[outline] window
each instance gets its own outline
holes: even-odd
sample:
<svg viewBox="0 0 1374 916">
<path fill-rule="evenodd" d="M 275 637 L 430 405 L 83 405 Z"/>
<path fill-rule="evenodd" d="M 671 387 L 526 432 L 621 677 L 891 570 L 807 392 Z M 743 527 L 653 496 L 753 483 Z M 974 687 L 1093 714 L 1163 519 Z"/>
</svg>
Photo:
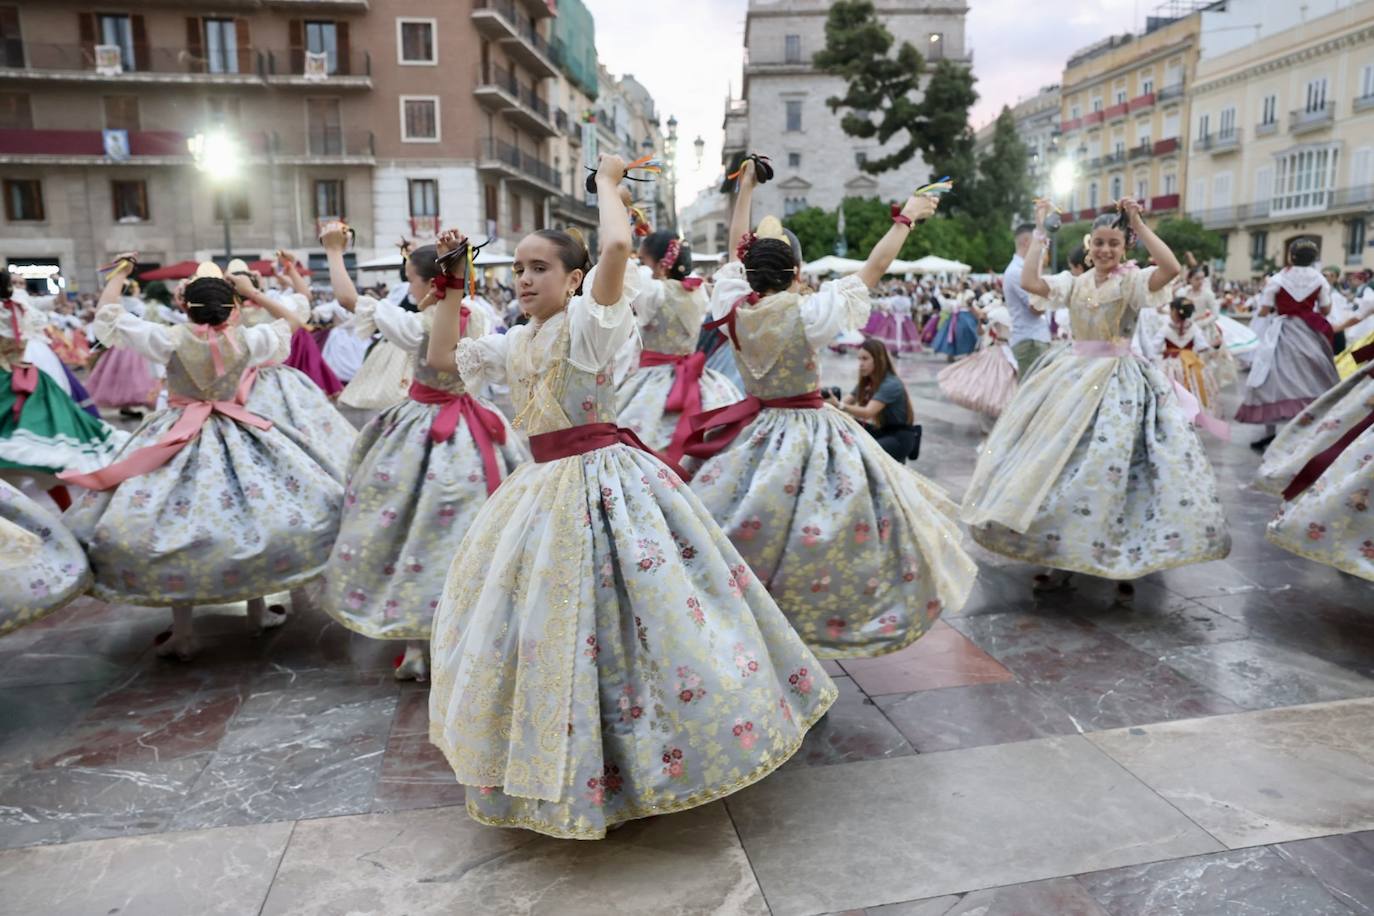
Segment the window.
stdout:
<svg viewBox="0 0 1374 916">
<path fill-rule="evenodd" d="M 1327 80 L 1325 76 L 1311 81 L 1307 84 L 1306 95 L 1306 103 L 1305 112 L 1310 113 L 1316 113 L 1325 110 L 1327 102 Z"/>
<path fill-rule="evenodd" d="M 1136 179 L 1135 195 L 1138 200 L 1147 200 L 1149 197 L 1149 182 L 1147 177 L 1142 177 Z"/>
<path fill-rule="evenodd" d="M 1082 114 L 1080 106 L 1076 105 L 1072 105 L 1070 111 L 1070 120 L 1076 120 L 1080 119 Z"/>
<path fill-rule="evenodd" d="M 103 100 L 104 110 L 104 125 L 106 129 L 136 131 L 140 129 L 139 100 L 137 96 L 131 95 L 116 95 L 114 96 L 105 96 Z"/>
<path fill-rule="evenodd" d="M 431 19 L 398 19 L 398 62 L 403 65 L 437 65 L 437 52 L 434 40 L 437 20 Z"/>
<path fill-rule="evenodd" d="M 1127 93 L 1124 87 L 1115 90 L 1115 100 L 1114 104 L 1118 105 L 1126 103 L 1127 99 Z"/>
<path fill-rule="evenodd" d="M 1178 180 L 1177 173 L 1166 173 L 1163 177 L 1163 192 L 1166 196 L 1178 194 Z"/>
<path fill-rule="evenodd" d="M 1348 258 L 1357 260 L 1362 256 L 1366 241 L 1366 223 L 1363 217 L 1352 218 L 1347 223 L 1347 242 L 1346 253 Z"/>
<path fill-rule="evenodd" d="M 1099 205 L 1099 194 L 1097 182 L 1092 182 L 1089 186 L 1089 209 L 1096 210 Z"/>
<path fill-rule="evenodd" d="M 211 73 L 239 73 L 238 62 L 237 33 L 235 20 L 226 19 L 208 19 L 204 19 L 205 38 L 205 49 L 207 60 L 207 70 Z"/>
<path fill-rule="evenodd" d="M 333 219 L 341 219 L 346 217 L 344 201 L 344 181 L 339 179 L 323 179 L 314 181 L 314 213 L 316 220 Z"/>
<path fill-rule="evenodd" d="M 438 96 L 417 97 L 401 96 L 402 140 L 408 142 L 438 142 L 440 138 Z"/>
<path fill-rule="evenodd" d="M 1166 115 L 1164 120 L 1162 136 L 1166 139 L 1177 138 L 1180 136 L 1180 117 L 1178 112 L 1174 111 Z"/>
<path fill-rule="evenodd" d="M 788 153 L 788 164 L 790 168 L 801 168 L 802 157 L 800 153 Z"/>
<path fill-rule="evenodd" d="M 1271 94 L 1263 98 L 1261 121 L 1261 125 L 1268 125 L 1276 123 L 1277 119 L 1277 95 Z"/>
<path fill-rule="evenodd" d="M 1123 180 L 1121 176 L 1113 176 L 1110 181 L 1111 201 L 1120 200 L 1123 196 Z"/>
<path fill-rule="evenodd" d="M 339 72 L 339 55 L 338 27 L 336 23 L 331 21 L 305 21 L 305 31 L 306 51 L 315 54 L 325 54 L 327 58 L 327 72 L 332 74 Z"/>
<path fill-rule="evenodd" d="M 337 98 L 308 98 L 306 102 L 307 124 L 307 150 L 312 155 L 339 155 L 345 153 L 341 125 L 340 102 Z"/>
<path fill-rule="evenodd" d="M 1298 211 L 1314 211 L 1323 209 L 1328 205 L 1331 192 L 1334 187 L 1338 155 L 1335 147 L 1305 148 L 1277 157 L 1275 187 L 1271 213 L 1284 213 Z"/>
<path fill-rule="evenodd" d="M 1352 155 L 1350 185 L 1356 188 L 1363 188 L 1374 183 L 1374 148 L 1368 147 L 1362 147 L 1354 151 Z"/>
<path fill-rule="evenodd" d="M 0 66 L 21 68 L 25 66 L 24 48 L 18 14 L 18 8 L 14 6 L 0 6 Z"/>
<path fill-rule="evenodd" d="M 784 217 L 789 217 L 794 215 L 799 212 L 808 208 L 807 200 L 804 197 L 798 198 L 787 197 L 784 202 Z"/>
<path fill-rule="evenodd" d="M 239 187 L 226 190 L 214 195 L 214 220 L 222 223 L 225 219 L 224 201 L 227 195 L 230 207 L 230 218 L 235 221 L 251 221 L 251 209 L 246 189 Z"/>
<path fill-rule="evenodd" d="M 1213 176 L 1213 185 L 1212 189 L 1213 195 L 1212 206 L 1217 209 L 1230 208 L 1232 201 L 1232 175 L 1229 171 Z"/>
<path fill-rule="evenodd" d="M 1251 231 L 1250 238 L 1250 257 L 1253 266 L 1257 268 L 1267 260 L 1268 232 L 1265 230 Z"/>
<path fill-rule="evenodd" d="M 1363 67 L 1361 73 L 1361 84 L 1360 99 L 1368 99 L 1374 96 L 1374 63 Z"/>
<path fill-rule="evenodd" d="M 114 221 L 122 223 L 143 222 L 149 220 L 149 212 L 147 196 L 146 181 L 111 181 L 111 191 Z"/>
<path fill-rule="evenodd" d="M 1141 120 L 1137 125 L 1137 145 L 1143 147 L 1149 147 L 1151 144 L 1151 123 L 1149 119 Z"/>
<path fill-rule="evenodd" d="M 1228 138 L 1233 136 L 1235 132 L 1236 110 L 1234 106 L 1222 110 L 1220 114 L 1220 119 L 1219 136 L 1223 138 Z"/>
<path fill-rule="evenodd" d="M 0 129 L 32 129 L 33 125 L 30 96 L 25 93 L 0 93 Z"/>
<path fill-rule="evenodd" d="M 1154 93 L 1154 79 L 1152 73 L 1142 76 L 1141 85 L 1141 95 L 1148 95 Z"/>
<path fill-rule="evenodd" d="M 861 169 L 867 164 L 867 153 L 864 151 L 855 151 L 855 164 Z"/>
<path fill-rule="evenodd" d="M 802 102 L 798 100 L 787 100 L 785 103 L 786 131 L 791 132 L 798 132 L 802 130 Z"/>
<path fill-rule="evenodd" d="M 408 183 L 410 214 L 412 218 L 421 217 L 437 218 L 439 214 L 438 203 L 438 182 L 434 179 L 412 179 Z"/>
<path fill-rule="evenodd" d="M 1091 112 L 1100 112 L 1103 108 L 1103 101 L 1101 97 L 1094 97 L 1091 102 Z"/>
<path fill-rule="evenodd" d="M 131 16 L 102 14 L 97 17 L 99 44 L 119 46 L 121 53 L 122 68 L 126 71 L 135 71 L 136 67 L 131 20 Z"/>
<path fill-rule="evenodd" d="M 1209 137 L 1210 133 L 1210 114 L 1201 114 L 1199 117 L 1199 128 L 1198 133 L 1200 137 L 1205 139 Z"/>
<path fill-rule="evenodd" d="M 925 56 L 927 60 L 936 61 L 942 60 L 945 56 L 943 38 L 943 33 L 931 32 L 927 38 L 927 50 Z"/>
<path fill-rule="evenodd" d="M 1189 210 L 1195 212 L 1207 209 L 1207 197 L 1208 183 L 1205 178 L 1195 177 L 1190 180 L 1186 204 Z"/>
<path fill-rule="evenodd" d="M 44 210 L 41 183 L 36 179 L 5 179 L 3 183 L 6 219 L 12 222 L 19 221 L 40 221 L 44 219 Z"/>
<path fill-rule="evenodd" d="M 1113 143 L 1113 153 L 1118 157 L 1124 156 L 1125 152 L 1125 144 L 1124 137 L 1115 137 Z"/>
<path fill-rule="evenodd" d="M 1254 197 L 1256 203 L 1267 207 L 1271 199 L 1273 191 L 1273 166 L 1265 166 L 1256 170 L 1255 176 Z"/>
<path fill-rule="evenodd" d="M 801 40 L 799 35 L 785 35 L 785 62 L 790 63 L 801 63 Z"/>
</svg>

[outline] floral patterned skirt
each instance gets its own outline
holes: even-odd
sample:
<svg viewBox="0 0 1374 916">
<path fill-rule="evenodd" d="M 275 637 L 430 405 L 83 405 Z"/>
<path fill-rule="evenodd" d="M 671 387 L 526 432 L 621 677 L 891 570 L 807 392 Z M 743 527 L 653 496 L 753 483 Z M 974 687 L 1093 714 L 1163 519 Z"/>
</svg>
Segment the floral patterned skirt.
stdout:
<svg viewBox="0 0 1374 916">
<path fill-rule="evenodd" d="M 433 631 L 430 736 L 466 787 L 470 815 L 485 824 L 522 827 L 557 837 L 595 839 L 620 822 L 697 807 L 748 786 L 784 763 L 836 697 L 836 688 L 691 491 L 655 457 L 621 444 L 556 461 L 521 465 L 483 506 L 454 558 Z"/>
<path fill-rule="evenodd" d="M 1157 570 L 1224 558 L 1231 548 L 1215 477 L 1195 431 L 1181 412 L 1171 386 L 1158 368 L 1133 358 L 1097 358 L 1078 356 L 1064 345 L 1047 352 L 998 421 L 977 462 L 962 512 L 975 540 L 985 548 L 1016 559 L 1112 579 L 1133 579 Z"/>
<path fill-rule="evenodd" d="M 294 438 L 321 467 L 338 483 L 346 481 L 351 451 L 357 438 L 357 431 L 310 378 L 295 368 L 283 365 L 259 367 L 255 383 L 245 405 L 249 411 L 272 421 L 280 426 L 288 426 L 296 431 Z"/>
<path fill-rule="evenodd" d="M 1265 451 L 1255 482 L 1256 489 L 1279 496 L 1308 461 L 1331 446 L 1374 409 L 1374 377 L 1365 371 L 1348 377 L 1307 406 L 1299 415 L 1280 429 L 1275 438 Z"/>
<path fill-rule="evenodd" d="M 109 492 L 85 491 L 63 517 L 87 552 L 95 577 L 92 592 L 100 599 L 149 606 L 216 603 L 247 599 L 302 585 L 321 573 L 338 529 L 343 489 L 296 440 L 297 433 L 286 425 L 260 431 L 213 413 L 195 439 L 150 473 L 124 481 Z M 180 407 L 152 414 L 130 439 L 117 459 L 159 441 L 182 416 Z"/>
<path fill-rule="evenodd" d="M 483 462 L 467 424 L 461 421 L 450 439 L 434 444 L 428 434 L 441 407 L 407 400 L 368 422 L 358 437 L 345 494 L 342 520 L 325 575 L 324 607 L 335 619 L 351 629 L 373 638 L 429 640 L 433 620 L 455 550 L 489 495 Z M 506 445 L 493 444 L 503 479 L 529 455 L 522 439 L 507 426 Z"/>
<path fill-rule="evenodd" d="M 63 607 L 86 590 L 91 580 L 90 568 L 81 547 L 59 519 L 7 483 L 0 481 L 0 636 Z"/>
<path fill-rule="evenodd" d="M 617 425 L 633 430 L 647 446 L 658 451 L 666 449 L 671 441 L 681 414 L 666 412 L 665 404 L 674 384 L 675 368 L 672 364 L 640 368 L 626 378 L 617 391 Z M 702 410 L 706 411 L 736 403 L 743 397 L 727 377 L 711 369 L 704 369 L 700 381 Z"/>
<path fill-rule="evenodd" d="M 873 437 L 849 416 L 829 406 L 816 410 L 764 409 L 725 451 L 708 460 L 694 478 L 693 487 L 805 641 L 822 658 L 869 657 L 899 650 L 925 633 L 943 609 L 959 609 L 970 592 L 978 569 L 962 548 L 953 504 L 934 484 L 890 458 Z"/>
</svg>

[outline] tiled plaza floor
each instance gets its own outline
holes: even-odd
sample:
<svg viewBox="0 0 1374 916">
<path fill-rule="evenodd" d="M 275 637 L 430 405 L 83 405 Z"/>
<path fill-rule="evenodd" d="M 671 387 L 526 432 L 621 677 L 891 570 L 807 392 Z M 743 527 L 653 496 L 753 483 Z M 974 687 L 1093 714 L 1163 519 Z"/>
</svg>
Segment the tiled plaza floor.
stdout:
<svg viewBox="0 0 1374 916">
<path fill-rule="evenodd" d="M 158 660 L 150 647 L 167 614 L 83 601 L 0 642 L 0 914 L 708 914 L 927 916 L 1292 916 L 1374 914 L 1374 586 L 1271 548 L 1262 537 L 1276 500 L 1247 489 L 1258 462 L 1239 426 L 1236 444 L 1206 444 L 1221 480 L 1235 545 L 1228 560 L 1151 576 L 1139 583 L 1133 607 L 1116 605 L 1111 584 L 1081 579 L 1073 590 L 1038 598 L 1029 589 L 1030 568 L 973 549 L 982 569 L 971 602 L 906 651 L 878 659 L 829 664 L 842 698 L 783 770 L 720 804 L 628 825 L 603 842 L 559 841 L 470 822 L 448 768 L 428 743 L 426 689 L 391 679 L 395 646 L 352 635 L 312 609 L 258 640 L 247 637 L 242 605 L 202 610 L 197 621 L 204 648 L 192 666 Z M 917 357 L 902 364 L 926 432 L 919 469 L 961 496 L 979 437 L 973 415 L 939 401 L 932 378 L 943 362 Z M 853 363 L 830 360 L 826 383 L 851 384 Z"/>
</svg>

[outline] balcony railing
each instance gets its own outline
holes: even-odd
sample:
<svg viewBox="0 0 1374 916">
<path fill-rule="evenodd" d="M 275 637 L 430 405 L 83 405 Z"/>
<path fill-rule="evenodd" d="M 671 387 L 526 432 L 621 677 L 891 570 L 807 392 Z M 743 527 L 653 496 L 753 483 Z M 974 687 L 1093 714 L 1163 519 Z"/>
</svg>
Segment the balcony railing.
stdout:
<svg viewBox="0 0 1374 916">
<path fill-rule="evenodd" d="M 373 132 L 365 129 L 346 129 L 338 127 L 315 127 L 303 133 L 272 133 L 271 138 L 271 151 L 275 157 L 305 157 L 323 159 L 369 159 L 375 157 L 375 145 Z"/>
<path fill-rule="evenodd" d="M 1335 114 L 1335 102 L 1330 102 L 1314 110 L 1298 110 L 1290 112 L 1289 127 L 1290 133 L 1298 134 L 1321 129 L 1331 126 L 1334 122 Z"/>
<path fill-rule="evenodd" d="M 1129 149 L 1128 155 L 1129 160 L 1134 161 L 1151 157 L 1153 153 L 1153 146 L 1147 141 Z"/>
<path fill-rule="evenodd" d="M 538 32 L 531 17 L 517 13 L 513 0 L 474 0 L 473 16 L 481 29 L 481 18 L 491 18 L 485 14 L 495 13 L 505 23 L 493 23 L 487 31 L 496 30 L 502 31 L 518 41 L 507 41 L 513 51 L 520 57 L 522 62 L 539 71 L 541 77 L 556 75 L 555 67 L 562 62 L 562 47 L 557 43 L 552 43 Z M 518 46 L 523 42 L 524 48 Z M 503 37 L 498 34 L 493 37 Z"/>
<path fill-rule="evenodd" d="M 48 159 L 91 158 L 108 159 L 102 130 L 0 129 L 0 158 L 21 159 L 41 162 Z M 190 162 L 187 144 L 188 134 L 177 131 L 128 131 L 130 159 L 150 158 Z M 242 131 L 235 134 L 251 156 L 264 156 L 271 151 L 271 137 L 260 132 Z"/>
<path fill-rule="evenodd" d="M 267 52 L 267 76 L 314 77 L 314 73 L 307 73 L 307 50 L 299 48 L 286 50 L 271 51 Z M 371 76 L 370 53 L 360 49 L 341 54 L 337 53 L 329 54 L 324 72 L 326 77 L 363 76 Z"/>
<path fill-rule="evenodd" d="M 1273 135 L 1277 133 L 1279 127 L 1278 120 L 1261 123 L 1256 125 L 1254 132 L 1256 138 Z"/>
<path fill-rule="evenodd" d="M 1180 199 L 1180 195 L 1176 193 L 1152 197 L 1149 203 L 1149 209 L 1151 212 L 1175 210 L 1179 207 Z"/>
<path fill-rule="evenodd" d="M 500 162 L 521 173 L 533 178 L 550 187 L 558 188 L 560 185 L 558 172 L 536 156 L 503 141 L 487 138 L 484 142 L 484 159 Z"/>
<path fill-rule="evenodd" d="M 1084 120 L 1080 117 L 1063 121 L 1060 126 L 1060 130 L 1063 135 L 1081 128 Z"/>
<path fill-rule="evenodd" d="M 519 102 L 521 96 L 521 87 L 513 72 L 499 65 L 489 65 L 478 69 L 477 84 L 477 89 L 497 89 L 505 93 L 511 100 Z"/>
<path fill-rule="evenodd" d="M 1177 137 L 1172 137 L 1159 140 L 1154 143 L 1153 152 L 1155 156 L 1162 156 L 1174 153 L 1180 148 L 1180 139 Z"/>
<path fill-rule="evenodd" d="M 1152 107 L 1155 103 L 1157 95 L 1153 92 L 1149 92 L 1136 97 L 1128 102 L 1128 110 L 1132 113 Z"/>
<path fill-rule="evenodd" d="M 1084 126 L 1090 126 L 1102 124 L 1106 115 L 1102 110 L 1090 112 L 1083 116 L 1083 122 Z"/>
<path fill-rule="evenodd" d="M 1160 104 L 1182 97 L 1185 93 L 1185 85 L 1183 80 L 1162 88 L 1156 95 L 1156 99 Z"/>
<path fill-rule="evenodd" d="M 1088 208 L 1080 211 L 1079 212 L 1077 217 L 1079 221 L 1090 221 L 1096 218 L 1097 214 L 1097 208 Z"/>
<path fill-rule="evenodd" d="M 1370 94 L 1356 97 L 1352 103 L 1352 111 L 1357 112 L 1374 109 L 1374 94 Z"/>
<path fill-rule="evenodd" d="M 177 75 L 196 75 L 257 80 L 261 79 L 265 68 L 263 55 L 254 48 L 242 48 L 223 54 L 194 54 L 186 48 L 155 48 L 136 44 L 121 55 L 116 67 L 110 72 L 98 71 L 94 44 L 58 44 L 9 40 L 0 44 L 5 49 L 0 64 L 4 69 L 52 72 L 56 71 L 114 78 L 130 74 Z"/>
<path fill-rule="evenodd" d="M 1195 140 L 1194 150 L 1198 152 L 1209 152 L 1216 154 L 1237 150 L 1241 145 L 1242 133 L 1239 129 L 1231 129 L 1219 133 L 1202 135 Z"/>
<path fill-rule="evenodd" d="M 1105 119 L 1114 121 L 1125 117 L 1128 110 L 1128 102 L 1121 102 L 1105 108 Z"/>
<path fill-rule="evenodd" d="M 1124 149 L 1111 152 L 1102 157 L 1102 163 L 1104 167 L 1110 167 L 1125 161 L 1126 157 L 1126 153 Z"/>
</svg>

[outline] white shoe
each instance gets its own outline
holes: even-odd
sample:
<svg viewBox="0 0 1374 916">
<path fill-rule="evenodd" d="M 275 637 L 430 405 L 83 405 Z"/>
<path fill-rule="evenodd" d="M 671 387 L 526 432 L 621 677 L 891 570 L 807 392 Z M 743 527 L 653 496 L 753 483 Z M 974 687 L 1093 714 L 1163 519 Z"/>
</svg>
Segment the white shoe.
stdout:
<svg viewBox="0 0 1374 916">
<path fill-rule="evenodd" d="M 407 646 L 406 652 L 394 669 L 394 677 L 398 680 L 412 680 L 418 683 L 427 682 L 429 673 L 428 662 L 424 648 L 417 646 Z"/>
</svg>

